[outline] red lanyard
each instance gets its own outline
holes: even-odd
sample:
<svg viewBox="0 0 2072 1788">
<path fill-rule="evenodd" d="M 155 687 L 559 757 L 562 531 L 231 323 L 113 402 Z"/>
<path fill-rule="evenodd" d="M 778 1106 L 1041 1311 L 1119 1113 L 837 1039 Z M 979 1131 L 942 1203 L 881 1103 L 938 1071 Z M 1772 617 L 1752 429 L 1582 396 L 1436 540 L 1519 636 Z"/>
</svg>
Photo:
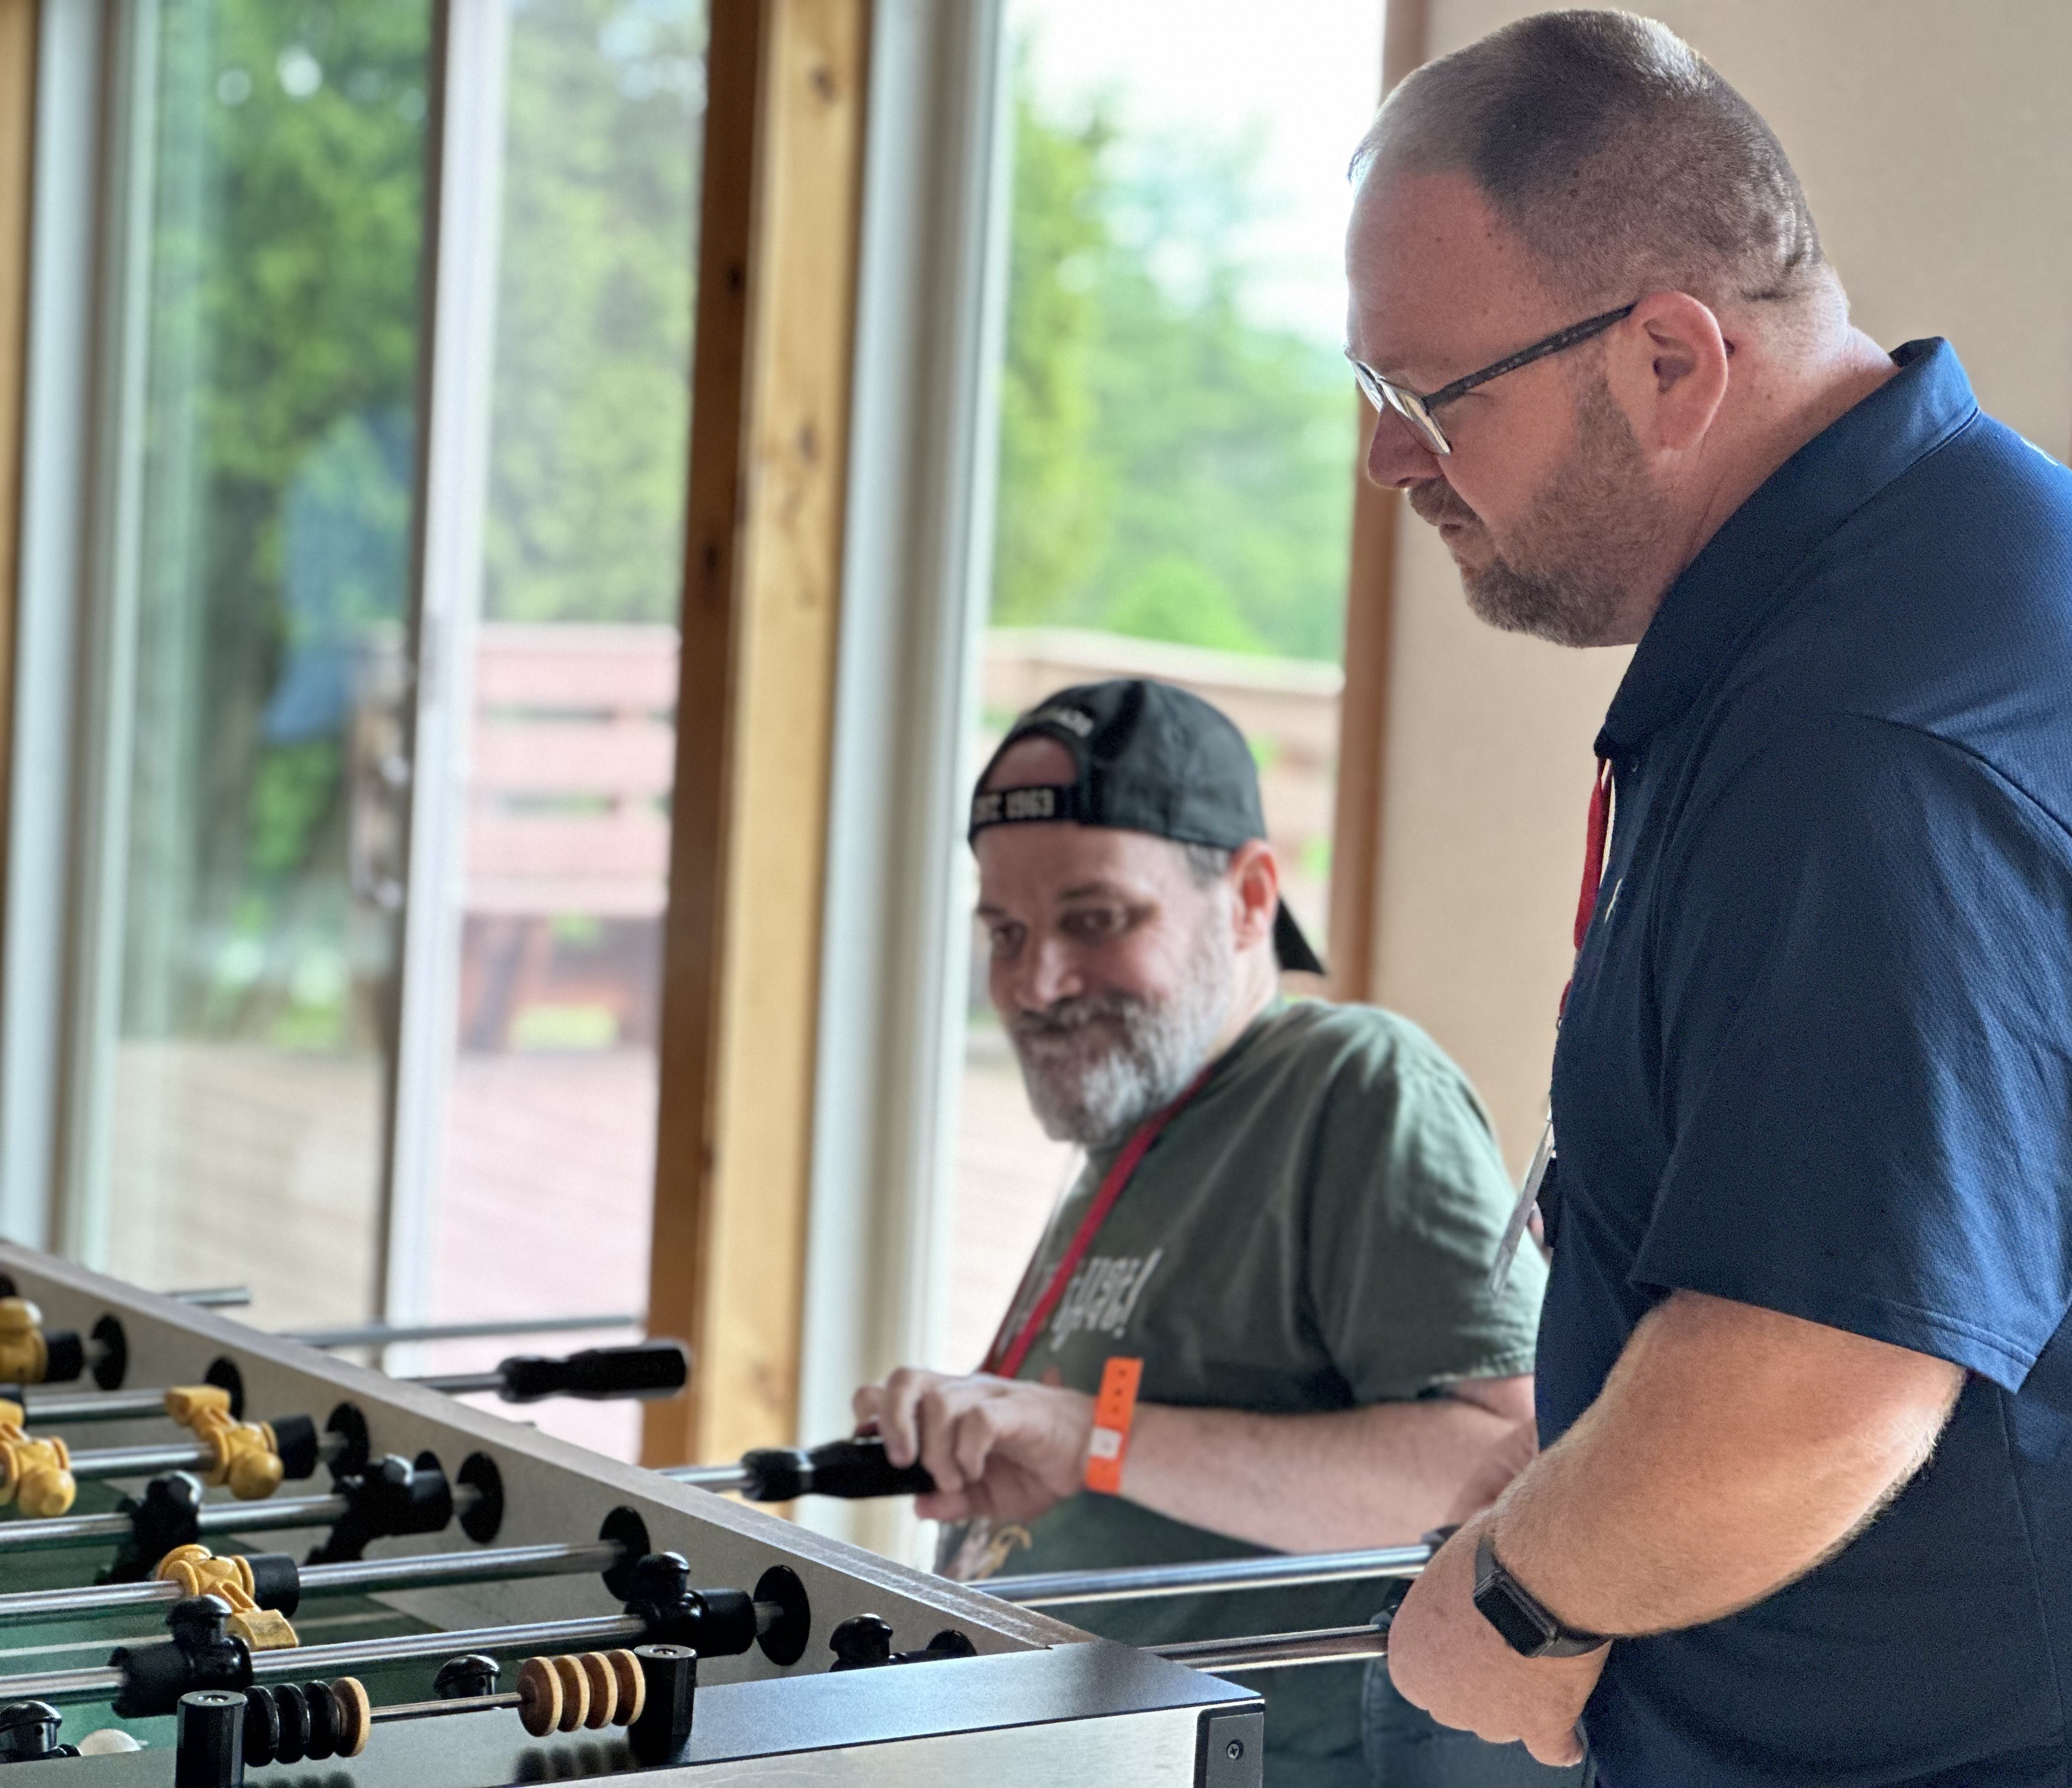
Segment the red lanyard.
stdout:
<svg viewBox="0 0 2072 1788">
<path fill-rule="evenodd" d="M 1184 1093 L 1140 1125 L 1111 1166 L 1038 1300 L 1010 1343 L 1005 1321 L 980 1370 L 1011 1378 L 1017 1374 L 1035 1338 L 1061 1300 L 1075 1269 L 1144 1157 L 1164 1129 L 1194 1095 L 1210 1073 L 1207 1067 Z"/>
<path fill-rule="evenodd" d="M 1573 946 L 1580 951 L 1591 925 L 1604 871 L 1610 822 L 1612 780 L 1610 760 L 1601 757 L 1597 763 L 1588 812 L 1585 857 L 1579 901 L 1573 930 Z"/>
<path fill-rule="evenodd" d="M 1579 900 L 1572 930 L 1572 948 L 1580 952 L 1592 922 L 1605 869 L 1610 818 L 1613 786 L 1611 763 L 1608 758 L 1598 758 L 1588 810 L 1585 854 Z M 1573 980 L 1564 987 L 1556 1020 L 1564 1013 Z"/>
<path fill-rule="evenodd" d="M 1578 955 L 1589 929 L 1601 885 L 1612 815 L 1613 783 L 1610 760 L 1598 759 L 1588 812 L 1585 861 L 1573 931 L 1573 945 Z M 1550 1090 L 1550 1110 L 1539 1145 L 1528 1166 L 1520 1193 L 1500 1242 L 1487 1284 L 1492 1296 L 1499 1292 L 1507 1281 L 1515 1253 L 1527 1228 L 1547 1173 L 1556 1152 Z M 1557 1012 L 1557 1033 L 1572 986 L 1572 978 L 1564 986 Z"/>
</svg>

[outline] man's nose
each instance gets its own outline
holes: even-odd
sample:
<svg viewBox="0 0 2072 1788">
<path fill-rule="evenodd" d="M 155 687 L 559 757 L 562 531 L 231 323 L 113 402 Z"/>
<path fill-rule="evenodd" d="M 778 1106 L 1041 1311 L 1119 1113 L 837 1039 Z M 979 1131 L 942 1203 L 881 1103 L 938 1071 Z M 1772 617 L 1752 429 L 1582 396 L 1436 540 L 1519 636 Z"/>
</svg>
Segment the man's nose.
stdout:
<svg viewBox="0 0 2072 1788">
<path fill-rule="evenodd" d="M 1025 1010 L 1041 1011 L 1083 991 L 1071 950 L 1063 940 L 1053 937 L 1036 940 L 1024 953 L 1016 993 Z"/>
<path fill-rule="evenodd" d="M 1440 476 L 1440 460 L 1415 433 L 1407 422 L 1391 410 L 1376 414 L 1365 463 L 1369 479 L 1383 488 L 1408 488 Z"/>
</svg>

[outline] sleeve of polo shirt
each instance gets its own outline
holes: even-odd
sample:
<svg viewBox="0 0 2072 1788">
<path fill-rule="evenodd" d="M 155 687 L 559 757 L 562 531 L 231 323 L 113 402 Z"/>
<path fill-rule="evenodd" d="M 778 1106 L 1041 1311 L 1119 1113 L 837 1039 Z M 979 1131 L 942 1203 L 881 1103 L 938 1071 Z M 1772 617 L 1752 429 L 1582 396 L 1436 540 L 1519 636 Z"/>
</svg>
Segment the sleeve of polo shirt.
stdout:
<svg viewBox="0 0 2072 1788">
<path fill-rule="evenodd" d="M 1311 1308 L 1333 1361 L 1359 1403 L 1413 1399 L 1461 1380 L 1531 1372 L 1545 1269 L 1532 1248 L 1523 1249 L 1506 1286 L 1493 1295 L 1486 1283 L 1515 1193 L 1480 1102 L 1461 1071 L 1424 1034 L 1405 1024 L 1393 1048 L 1366 1051 L 1334 1085 L 1327 1119 L 1320 1127 L 1310 1186 L 1307 1288 Z"/>
<path fill-rule="evenodd" d="M 1655 950 L 1671 1155 L 1632 1277 L 1642 1284 L 1693 1290 L 1773 1309 L 1942 1357 L 2015 1390 L 2072 1304 L 2072 849 L 2053 819 L 1980 760 L 1942 741 L 1885 722 L 1844 717 L 1807 725 L 1748 764 L 1711 806 L 1687 820 L 1688 844 L 1664 866 Z"/>
</svg>

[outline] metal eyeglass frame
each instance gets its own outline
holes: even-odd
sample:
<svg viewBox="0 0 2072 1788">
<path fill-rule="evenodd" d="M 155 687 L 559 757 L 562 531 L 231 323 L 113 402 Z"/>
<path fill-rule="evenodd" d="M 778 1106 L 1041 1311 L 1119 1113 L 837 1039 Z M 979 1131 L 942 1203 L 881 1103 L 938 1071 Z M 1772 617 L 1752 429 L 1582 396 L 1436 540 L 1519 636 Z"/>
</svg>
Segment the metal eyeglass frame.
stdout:
<svg viewBox="0 0 2072 1788">
<path fill-rule="evenodd" d="M 1637 302 L 1572 325 L 1429 393 L 1420 394 L 1379 374 L 1361 360 L 1350 360 L 1359 385 L 1375 410 L 1392 411 L 1408 423 L 1420 440 L 1435 455 L 1449 456 L 1453 450 L 1431 411 L 1498 377 L 1592 338 L 1627 317 L 1637 307 Z"/>
</svg>

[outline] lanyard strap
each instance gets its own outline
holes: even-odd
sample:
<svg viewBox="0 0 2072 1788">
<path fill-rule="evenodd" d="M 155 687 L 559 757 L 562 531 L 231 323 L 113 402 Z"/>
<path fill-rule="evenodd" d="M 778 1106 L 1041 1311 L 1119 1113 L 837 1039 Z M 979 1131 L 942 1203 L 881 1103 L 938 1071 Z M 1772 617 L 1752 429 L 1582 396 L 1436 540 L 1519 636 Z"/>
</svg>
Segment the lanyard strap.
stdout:
<svg viewBox="0 0 2072 1788">
<path fill-rule="evenodd" d="M 1073 1274 L 1141 1160 L 1166 1126 L 1186 1106 L 1208 1076 L 1211 1069 L 1206 1068 L 1178 1098 L 1145 1121 L 1131 1137 L 1104 1176 L 1096 1194 L 1037 1302 L 1010 1342 L 1005 1323 L 980 1370 L 1010 1378 L 1016 1376 L 1036 1337 L 1060 1302 Z"/>
<path fill-rule="evenodd" d="M 1573 947 L 1581 950 L 1592 921 L 1604 872 L 1610 826 L 1612 781 L 1610 760 L 1599 757 L 1588 809 L 1585 855 L 1578 906 L 1573 928 Z"/>
<path fill-rule="evenodd" d="M 1585 855 L 1577 908 L 1572 929 L 1572 947 L 1579 954 L 1592 922 L 1603 877 L 1610 825 L 1613 785 L 1610 760 L 1598 758 L 1588 809 Z M 1572 968 L 1571 980 L 1564 985 L 1557 1011 L 1557 1031 L 1572 986 Z"/>
<path fill-rule="evenodd" d="M 1593 920 L 1604 873 L 1610 827 L 1613 788 L 1610 761 L 1599 757 L 1588 809 L 1585 864 L 1572 935 L 1574 949 L 1579 954 Z M 1498 1246 L 1486 1285 L 1491 1296 L 1497 1294 L 1505 1283 L 1556 1152 L 1550 1092 L 1550 1113 Z M 1571 980 L 1564 984 L 1557 1014 L 1557 1032 L 1572 986 L 1572 970 Z"/>
</svg>

